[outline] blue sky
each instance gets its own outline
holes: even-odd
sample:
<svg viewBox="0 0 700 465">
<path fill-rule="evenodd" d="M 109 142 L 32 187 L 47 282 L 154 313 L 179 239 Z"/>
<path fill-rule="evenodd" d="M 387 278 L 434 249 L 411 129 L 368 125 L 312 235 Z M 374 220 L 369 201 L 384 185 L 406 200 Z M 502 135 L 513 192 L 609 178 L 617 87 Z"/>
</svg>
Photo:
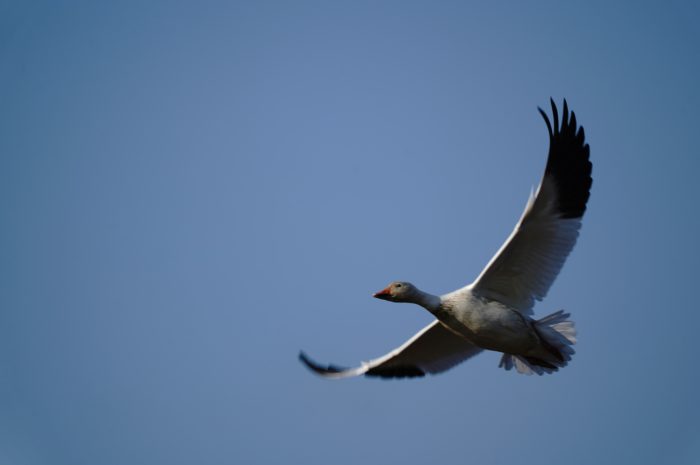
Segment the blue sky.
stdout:
<svg viewBox="0 0 700 465">
<path fill-rule="evenodd" d="M 700 456 L 700 389 L 695 342 L 700 319 L 697 300 L 698 183 L 697 109 L 700 105 L 700 9 L 692 2 L 577 2 L 491 2 L 62 2 L 0 2 L 0 464 L 383 464 L 464 463 L 487 464 L 695 464 Z M 321 361 L 349 365 L 382 354 L 405 340 L 432 319 L 423 309 L 373 300 L 370 295 L 394 279 L 410 280 L 429 292 L 444 293 L 471 282 L 509 234 L 545 165 L 547 130 L 536 110 L 551 98 L 567 100 L 586 130 L 594 166 L 594 186 L 580 241 L 537 316 L 565 307 L 576 320 L 580 338 L 573 363 L 553 376 L 527 377 L 497 369 L 498 354 L 488 352 L 440 376 L 400 381 L 354 379 L 334 382 L 316 378 L 297 362 L 300 348 Z"/>
</svg>

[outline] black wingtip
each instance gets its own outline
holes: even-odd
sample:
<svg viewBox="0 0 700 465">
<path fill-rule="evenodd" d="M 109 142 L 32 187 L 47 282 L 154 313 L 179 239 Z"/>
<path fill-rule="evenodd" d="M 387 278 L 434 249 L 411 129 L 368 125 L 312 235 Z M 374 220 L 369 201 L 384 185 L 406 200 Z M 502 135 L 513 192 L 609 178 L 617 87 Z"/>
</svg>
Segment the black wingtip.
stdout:
<svg viewBox="0 0 700 465">
<path fill-rule="evenodd" d="M 545 175 L 556 183 L 558 206 L 562 218 L 579 218 L 583 216 L 590 194 L 592 166 L 590 162 L 590 148 L 586 142 L 583 127 L 577 127 L 577 120 L 574 112 L 569 110 L 568 102 L 564 98 L 562 109 L 562 119 L 559 121 L 559 113 L 554 100 L 550 98 L 553 117 L 553 132 L 550 128 L 550 124 L 547 124 L 550 135 L 550 150 Z"/>
<path fill-rule="evenodd" d="M 412 378 L 423 377 L 427 374 L 422 369 L 416 366 L 406 365 L 407 366 L 384 367 L 378 367 L 368 370 L 364 375 L 368 377 L 377 377 L 386 379 L 393 378 Z"/>
<path fill-rule="evenodd" d="M 319 364 L 311 359 L 301 350 L 298 357 L 301 362 L 308 368 L 312 371 L 320 375 L 325 375 L 339 373 L 343 372 L 347 370 L 347 368 L 340 367 L 332 365 L 323 366 Z"/>
</svg>

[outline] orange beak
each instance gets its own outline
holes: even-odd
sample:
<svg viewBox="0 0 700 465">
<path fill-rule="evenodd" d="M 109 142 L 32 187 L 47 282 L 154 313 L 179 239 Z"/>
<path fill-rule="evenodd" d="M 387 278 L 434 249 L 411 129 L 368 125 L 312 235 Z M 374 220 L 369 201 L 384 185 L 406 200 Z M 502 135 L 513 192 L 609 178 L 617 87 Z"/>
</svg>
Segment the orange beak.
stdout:
<svg viewBox="0 0 700 465">
<path fill-rule="evenodd" d="M 374 294 L 373 293 L 373 297 L 384 300 L 392 300 L 392 296 L 390 291 L 390 287 L 388 287 Z"/>
</svg>

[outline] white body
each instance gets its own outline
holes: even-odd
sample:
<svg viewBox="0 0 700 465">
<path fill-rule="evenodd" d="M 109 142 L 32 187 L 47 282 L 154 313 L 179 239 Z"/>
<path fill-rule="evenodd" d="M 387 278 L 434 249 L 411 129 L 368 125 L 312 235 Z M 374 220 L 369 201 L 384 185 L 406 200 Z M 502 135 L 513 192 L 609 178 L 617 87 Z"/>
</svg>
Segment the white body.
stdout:
<svg viewBox="0 0 700 465">
<path fill-rule="evenodd" d="M 475 296 L 469 286 L 445 295 L 440 298 L 440 305 L 434 315 L 447 327 L 481 348 L 508 353 L 534 355 L 539 345 L 539 339 L 532 325 L 531 320 L 516 310 L 496 301 L 491 301 Z"/>
</svg>

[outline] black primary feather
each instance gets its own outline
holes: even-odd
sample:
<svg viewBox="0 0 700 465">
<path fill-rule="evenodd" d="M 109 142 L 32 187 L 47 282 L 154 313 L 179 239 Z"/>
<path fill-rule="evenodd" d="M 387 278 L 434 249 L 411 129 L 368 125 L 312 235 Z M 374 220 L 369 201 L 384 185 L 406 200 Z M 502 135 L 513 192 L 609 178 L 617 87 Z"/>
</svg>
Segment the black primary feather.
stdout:
<svg viewBox="0 0 700 465">
<path fill-rule="evenodd" d="M 590 150 L 585 138 L 583 127 L 577 128 L 576 118 L 574 112 L 569 113 L 567 102 L 564 99 L 562 120 L 560 125 L 558 113 L 555 103 L 552 99 L 553 126 L 542 109 L 538 108 L 544 119 L 550 135 L 550 145 L 548 159 L 544 175 L 553 182 L 557 189 L 558 207 L 562 218 L 581 218 L 586 210 L 586 204 L 590 196 L 592 165 L 589 160 Z"/>
</svg>

